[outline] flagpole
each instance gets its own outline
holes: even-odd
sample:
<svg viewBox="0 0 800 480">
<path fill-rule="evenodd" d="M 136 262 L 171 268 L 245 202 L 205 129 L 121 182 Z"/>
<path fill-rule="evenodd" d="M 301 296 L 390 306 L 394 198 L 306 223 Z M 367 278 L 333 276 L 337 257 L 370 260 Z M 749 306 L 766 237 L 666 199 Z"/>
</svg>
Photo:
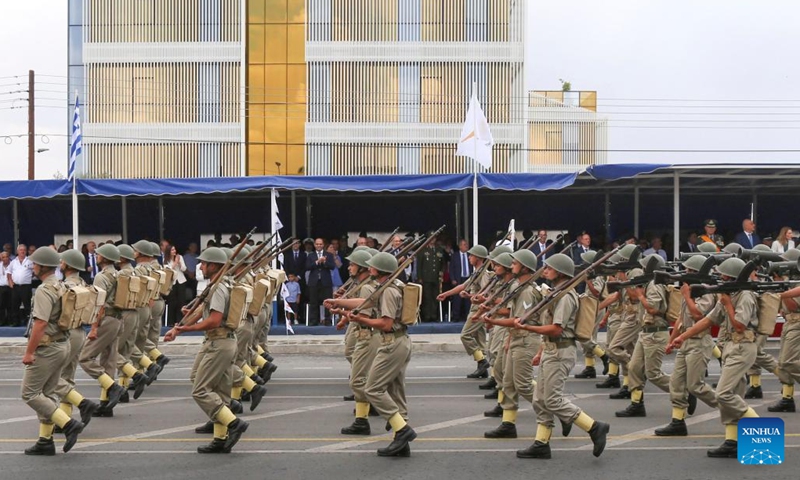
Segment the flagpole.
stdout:
<svg viewBox="0 0 800 480">
<path fill-rule="evenodd" d="M 473 181 L 473 245 L 479 245 L 478 222 L 478 164 L 479 166 L 477 151 L 477 138 L 473 143 L 473 158 L 475 163 Z M 473 132 L 476 132 L 477 124 L 476 113 L 472 114 Z M 477 92 L 476 81 L 473 82 L 472 92 L 473 96 L 477 97 Z"/>
<path fill-rule="evenodd" d="M 79 232 L 78 201 L 76 189 L 77 177 L 77 172 L 78 168 L 77 163 L 77 155 L 76 153 L 75 163 L 73 167 L 72 184 L 72 230 L 73 248 L 79 250 L 81 247 L 78 241 Z M 75 91 L 76 101 L 76 107 L 78 100 L 78 90 Z M 74 138 L 71 141 L 76 142 Z M 73 124 L 73 129 L 75 128 Z"/>
</svg>

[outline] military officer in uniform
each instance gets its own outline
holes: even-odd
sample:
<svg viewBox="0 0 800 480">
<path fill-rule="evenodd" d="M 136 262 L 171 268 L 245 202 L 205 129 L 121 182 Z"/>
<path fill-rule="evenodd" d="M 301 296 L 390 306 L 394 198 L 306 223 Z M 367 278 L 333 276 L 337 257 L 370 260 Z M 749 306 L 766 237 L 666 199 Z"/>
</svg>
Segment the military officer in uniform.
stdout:
<svg viewBox="0 0 800 480">
<path fill-rule="evenodd" d="M 236 352 L 236 340 L 234 330 L 226 326 L 231 291 L 224 281 L 219 281 L 211 293 L 204 301 L 202 315 L 195 315 L 183 325 L 177 325 L 165 335 L 164 342 L 170 342 L 181 333 L 193 331 L 204 331 L 205 340 L 195 359 L 191 374 L 193 386 L 192 395 L 198 405 L 214 424 L 213 431 L 214 437 L 210 445 L 198 447 L 198 453 L 229 453 L 250 425 L 235 416 L 228 406 L 232 387 L 231 368 Z M 201 270 L 205 278 L 213 278 L 227 261 L 227 255 L 218 247 L 210 247 L 203 251 L 197 260 L 201 262 Z M 186 315 L 190 312 L 184 306 L 182 314 Z"/>
<path fill-rule="evenodd" d="M 438 308 L 436 299 L 440 291 L 442 280 L 442 275 L 447 258 L 444 249 L 437 245 L 433 244 L 423 249 L 416 257 L 417 265 L 417 279 L 423 285 L 422 299 L 421 320 L 424 322 L 435 322 L 439 320 L 438 315 Z"/>
<path fill-rule="evenodd" d="M 517 458 L 534 458 L 547 459 L 551 458 L 550 438 L 554 427 L 554 419 L 557 417 L 563 425 L 576 425 L 588 433 L 593 443 L 593 455 L 599 458 L 605 447 L 610 426 L 604 422 L 596 421 L 581 409 L 570 402 L 564 394 L 564 386 L 576 359 L 575 328 L 579 302 L 577 293 L 572 287 L 565 295 L 555 301 L 553 305 L 543 310 L 541 316 L 541 325 L 523 324 L 519 319 L 515 319 L 515 328 L 542 335 L 544 339 L 544 348 L 535 360 L 540 365 L 536 384 L 533 404 L 537 419 L 537 429 L 535 441 L 529 448 L 517 451 Z M 546 259 L 543 275 L 556 288 L 566 283 L 574 274 L 574 262 L 566 255 L 558 253 Z M 569 430 L 565 428 L 564 435 L 568 434 Z"/>
<path fill-rule="evenodd" d="M 717 229 L 717 224 L 716 220 L 712 219 L 707 219 L 704 224 L 704 233 L 699 236 L 700 242 L 706 242 L 714 244 L 717 252 L 721 251 L 725 246 L 724 238 L 720 235 L 716 233 Z"/>
<path fill-rule="evenodd" d="M 68 331 L 59 327 L 58 322 L 61 315 L 61 298 L 66 290 L 54 274 L 60 263 L 60 255 L 50 248 L 39 248 L 29 257 L 33 265 L 33 273 L 42 283 L 35 292 L 32 314 L 32 324 L 25 353 L 21 362 L 25 365 L 20 398 L 35 411 L 40 422 L 38 440 L 33 446 L 25 450 L 25 455 L 55 455 L 55 445 L 53 439 L 54 425 L 60 426 L 66 438 L 63 451 L 68 452 L 76 442 L 84 427 L 82 422 L 70 418 L 68 414 L 59 408 L 57 401 L 56 388 L 60 378 L 62 369 L 69 355 Z"/>
</svg>

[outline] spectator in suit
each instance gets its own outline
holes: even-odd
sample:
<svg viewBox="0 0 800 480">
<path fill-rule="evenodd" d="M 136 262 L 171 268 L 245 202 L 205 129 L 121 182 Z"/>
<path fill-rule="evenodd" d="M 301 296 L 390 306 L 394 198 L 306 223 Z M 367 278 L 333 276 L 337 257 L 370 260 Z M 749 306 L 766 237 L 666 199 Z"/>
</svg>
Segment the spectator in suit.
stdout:
<svg viewBox="0 0 800 480">
<path fill-rule="evenodd" d="M 573 260 L 576 266 L 584 263 L 581 257 L 581 254 L 587 252 L 591 249 L 591 238 L 589 234 L 585 231 L 578 235 L 576 245 L 572 248 L 570 252 L 570 256 Z"/>
<path fill-rule="evenodd" d="M 388 252 L 396 257 L 400 253 L 401 247 L 403 240 L 399 235 L 395 235 L 392 239 L 388 240 L 392 242 L 392 249 Z M 411 277 L 412 265 L 408 265 L 400 275 L 398 279 L 404 283 L 408 282 L 409 278 Z M 397 258 L 399 264 L 406 260 L 406 256 L 402 256 L 404 257 Z"/>
<path fill-rule="evenodd" d="M 96 250 L 96 244 L 94 241 L 90 241 L 85 244 L 86 250 L 84 254 L 86 259 L 86 268 L 84 272 L 80 272 L 80 277 L 87 283 L 92 285 L 94 278 L 100 270 L 97 262 L 95 250 Z"/>
<path fill-rule="evenodd" d="M 447 291 L 465 282 L 473 272 L 475 268 L 469 263 L 468 256 L 469 245 L 466 239 L 461 239 L 458 244 L 458 251 L 451 254 L 449 265 L 449 274 L 450 284 L 447 289 Z M 468 298 L 464 298 L 459 295 L 454 295 L 450 297 L 451 305 L 451 317 L 450 321 L 457 322 L 465 322 L 471 306 L 470 302 Z"/>
<path fill-rule="evenodd" d="M 319 309 L 325 299 L 332 298 L 332 279 L 331 272 L 336 266 L 334 258 L 332 254 L 325 251 L 325 241 L 321 238 L 317 238 L 314 242 L 313 246 L 314 248 L 306 258 L 306 270 L 308 281 L 309 311 L 308 324 L 313 326 L 320 325 L 320 313 Z M 329 310 L 325 309 L 325 315 L 324 324 L 330 324 L 330 314 Z"/>
<path fill-rule="evenodd" d="M 697 243 L 698 241 L 698 237 L 696 233 L 692 232 L 688 236 L 685 242 L 680 245 L 679 251 L 683 253 L 690 253 L 698 251 L 698 247 Z"/>
<path fill-rule="evenodd" d="M 734 242 L 738 243 L 746 249 L 752 249 L 756 245 L 760 244 L 761 240 L 755 232 L 756 226 L 754 222 L 749 219 L 745 219 L 742 223 L 743 231 L 738 233 L 734 238 Z"/>
<path fill-rule="evenodd" d="M 292 245 L 291 250 L 284 255 L 284 262 L 283 266 L 286 273 L 295 275 L 299 278 L 304 276 L 306 256 L 306 252 L 301 249 L 301 244 L 299 240 L 295 240 Z"/>
<path fill-rule="evenodd" d="M 546 230 L 538 230 L 538 240 L 532 245 L 531 250 L 538 258 L 539 265 L 543 263 L 545 259 L 555 253 L 549 252 L 545 254 L 540 256 L 541 253 L 547 249 L 553 242 L 552 240 L 548 240 Z"/>
</svg>

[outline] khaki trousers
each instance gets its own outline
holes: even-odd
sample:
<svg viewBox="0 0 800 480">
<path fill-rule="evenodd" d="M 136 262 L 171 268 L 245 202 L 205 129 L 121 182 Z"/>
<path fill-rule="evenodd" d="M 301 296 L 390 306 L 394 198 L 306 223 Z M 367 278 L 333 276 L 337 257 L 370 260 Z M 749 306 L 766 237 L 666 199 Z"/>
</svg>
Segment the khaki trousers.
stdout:
<svg viewBox="0 0 800 480">
<path fill-rule="evenodd" d="M 138 312 L 135 310 L 122 310 L 122 316 L 121 327 L 119 333 L 118 349 L 116 362 L 116 366 L 119 370 L 126 364 L 130 362 L 132 352 L 135 345 L 138 323 Z"/>
<path fill-rule="evenodd" d="M 757 334 L 756 341 L 758 348 L 756 360 L 754 364 L 748 371 L 748 375 L 760 375 L 763 369 L 769 372 L 773 372 L 778 368 L 778 363 L 772 355 L 766 353 L 765 348 L 768 337 L 767 335 Z"/>
<path fill-rule="evenodd" d="M 484 324 L 477 316 L 478 308 L 470 308 L 467 318 L 461 332 L 461 341 L 468 355 L 472 356 L 475 352 L 480 351 L 486 353 L 487 346 L 486 337 L 486 332 Z"/>
<path fill-rule="evenodd" d="M 634 351 L 628 366 L 629 372 L 629 388 L 632 391 L 637 389 L 642 390 L 648 380 L 663 391 L 669 393 L 670 377 L 664 374 L 662 370 L 662 362 L 669 339 L 669 332 L 664 331 L 650 333 L 640 332 L 638 341 L 634 347 Z"/>
<path fill-rule="evenodd" d="M 779 357 L 778 361 L 780 372 L 794 383 L 800 383 L 800 322 L 793 322 L 791 323 L 785 323 L 782 331 Z"/>
<path fill-rule="evenodd" d="M 150 314 L 147 331 L 146 332 L 147 339 L 145 343 L 145 349 L 143 352 L 147 353 L 154 349 L 158 348 L 162 320 L 165 307 L 165 300 L 158 298 L 160 299 L 155 300 L 150 308 Z"/>
<path fill-rule="evenodd" d="M 243 366 L 251 360 L 251 351 L 249 347 L 254 335 L 253 329 L 255 324 L 251 321 L 246 319 L 240 322 L 239 327 L 236 331 L 236 353 L 234 358 L 234 362 L 232 366 L 232 386 L 241 387 L 245 377 L 243 370 Z"/>
<path fill-rule="evenodd" d="M 143 354 L 147 352 L 146 345 L 149 328 L 150 312 L 150 306 L 146 307 L 141 307 L 136 309 L 138 318 L 138 322 L 134 344 L 131 354 L 131 360 L 136 368 L 140 368 L 139 361 Z"/>
<path fill-rule="evenodd" d="M 230 371 L 236 354 L 236 338 L 226 338 L 211 341 L 206 340 L 197 354 L 193 365 L 191 377 L 193 384 L 192 396 L 200 408 L 211 420 L 215 420 L 216 415 L 222 407 L 231 403 L 232 376 Z"/>
<path fill-rule="evenodd" d="M 114 377 L 114 362 L 117 356 L 118 336 L 122 321 L 116 317 L 105 316 L 97 330 L 97 338 L 94 340 L 87 340 L 79 356 L 79 361 L 82 368 L 88 375 L 95 379 L 107 372 L 109 359 L 111 359 L 111 377 Z"/>
<path fill-rule="evenodd" d="M 362 329 L 357 326 L 355 326 L 351 335 L 356 340 L 352 354 L 351 371 L 349 385 L 355 397 L 355 402 L 368 402 L 365 390 L 368 376 L 378 350 L 381 344 L 381 335 L 367 328 Z"/>
<path fill-rule="evenodd" d="M 38 347 L 35 351 L 36 358 L 34 364 L 25 366 L 23 375 L 21 391 L 21 399 L 31 408 L 35 411 L 40 422 L 48 424 L 52 423 L 51 417 L 59 405 L 60 399 L 55 392 L 61 376 L 61 371 L 69 354 L 69 341 L 61 341 Z"/>
<path fill-rule="evenodd" d="M 737 424 L 749 407 L 748 403 L 742 398 L 746 387 L 745 374 L 755 361 L 757 356 L 758 347 L 756 343 L 736 343 L 727 340 L 723 354 L 723 365 L 716 391 L 717 400 L 720 411 L 721 422 L 726 425 L 733 425 Z"/>
<path fill-rule="evenodd" d="M 259 315 L 255 328 L 255 343 L 259 346 L 267 353 L 269 353 L 268 342 L 268 334 L 271 328 L 272 314 L 272 303 L 268 301 L 265 307 Z"/>
<path fill-rule="evenodd" d="M 541 344 L 541 336 L 533 334 L 521 336 L 518 332 L 514 331 L 509 334 L 511 338 L 505 361 L 502 388 L 505 396 L 500 404 L 503 410 L 518 410 L 520 396 L 532 404 L 533 401 L 533 371 L 532 360 L 538 351 Z"/>
<path fill-rule="evenodd" d="M 670 399 L 673 407 L 684 409 L 688 408 L 688 394 L 692 394 L 701 401 L 712 408 L 718 408 L 715 392 L 705 381 L 705 371 L 711 358 L 714 345 L 712 337 L 707 334 L 699 338 L 690 338 L 686 340 L 676 354 L 675 366 L 671 376 L 669 385 Z"/>
<path fill-rule="evenodd" d="M 641 328 L 637 321 L 624 318 L 615 333 L 613 341 L 610 344 L 607 354 L 618 364 L 623 367 L 623 375 L 627 369 Z"/>
<path fill-rule="evenodd" d="M 504 371 L 506 356 L 505 344 L 508 337 L 508 329 L 504 327 L 494 326 L 491 331 L 491 348 L 493 361 L 492 368 L 492 375 L 500 388 L 502 388 L 504 376 Z"/>
<path fill-rule="evenodd" d="M 353 322 L 349 322 L 345 333 L 344 342 L 345 347 L 344 351 L 344 355 L 347 361 L 352 365 L 352 359 L 354 351 L 355 350 L 357 341 L 356 334 L 359 327 Z"/>
<path fill-rule="evenodd" d="M 534 399 L 533 404 L 538 424 L 553 428 L 555 424 L 553 418 L 558 417 L 562 422 L 571 423 L 579 416 L 582 410 L 570 402 L 564 394 L 565 383 L 576 361 L 576 349 L 574 345 L 559 349 L 553 343 L 545 343 L 537 378 L 537 384 L 534 390 Z"/>
<path fill-rule="evenodd" d="M 411 357 L 411 339 L 406 335 L 396 337 L 391 333 L 379 333 L 380 344 L 367 378 L 365 393 L 367 400 L 379 413 L 386 421 L 395 414 L 401 412 L 399 403 L 406 403 L 404 382 L 407 367 Z"/>
<path fill-rule="evenodd" d="M 82 328 L 77 328 L 69 331 L 69 338 L 67 342 L 69 346 L 68 356 L 61 371 L 61 377 L 55 392 L 58 397 L 63 400 L 66 396 L 75 386 L 75 375 L 78 364 L 78 360 L 85 341 L 85 333 Z"/>
<path fill-rule="evenodd" d="M 597 338 L 599 330 L 599 326 L 601 321 L 605 314 L 605 309 L 601 310 L 598 310 L 596 316 L 595 320 L 595 324 L 591 339 L 585 342 L 581 342 L 581 347 L 583 351 L 584 358 L 595 358 L 594 349 L 599 345 L 597 342 Z"/>
</svg>

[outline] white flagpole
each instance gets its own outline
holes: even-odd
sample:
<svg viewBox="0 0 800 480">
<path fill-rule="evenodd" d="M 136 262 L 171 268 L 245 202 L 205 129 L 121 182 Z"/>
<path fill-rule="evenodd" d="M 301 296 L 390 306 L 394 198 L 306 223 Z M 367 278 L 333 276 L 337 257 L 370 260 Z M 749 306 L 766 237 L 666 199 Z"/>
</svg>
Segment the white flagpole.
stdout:
<svg viewBox="0 0 800 480">
<path fill-rule="evenodd" d="M 72 180 L 72 226 L 73 248 L 80 251 L 81 246 L 78 241 L 79 233 L 78 201 L 76 188 L 78 169 L 78 160 L 76 155 Z M 78 98 L 78 91 L 75 89 L 76 103 Z"/>
<path fill-rule="evenodd" d="M 478 164 L 479 166 L 477 151 L 477 139 L 473 143 L 473 157 L 475 164 L 474 168 L 473 187 L 473 245 L 479 245 L 478 222 Z M 473 132 L 477 132 L 477 122 L 475 113 L 474 111 L 472 116 L 473 128 Z M 477 91 L 476 82 L 473 82 L 473 87 L 472 92 L 473 96 L 477 96 Z"/>
</svg>

